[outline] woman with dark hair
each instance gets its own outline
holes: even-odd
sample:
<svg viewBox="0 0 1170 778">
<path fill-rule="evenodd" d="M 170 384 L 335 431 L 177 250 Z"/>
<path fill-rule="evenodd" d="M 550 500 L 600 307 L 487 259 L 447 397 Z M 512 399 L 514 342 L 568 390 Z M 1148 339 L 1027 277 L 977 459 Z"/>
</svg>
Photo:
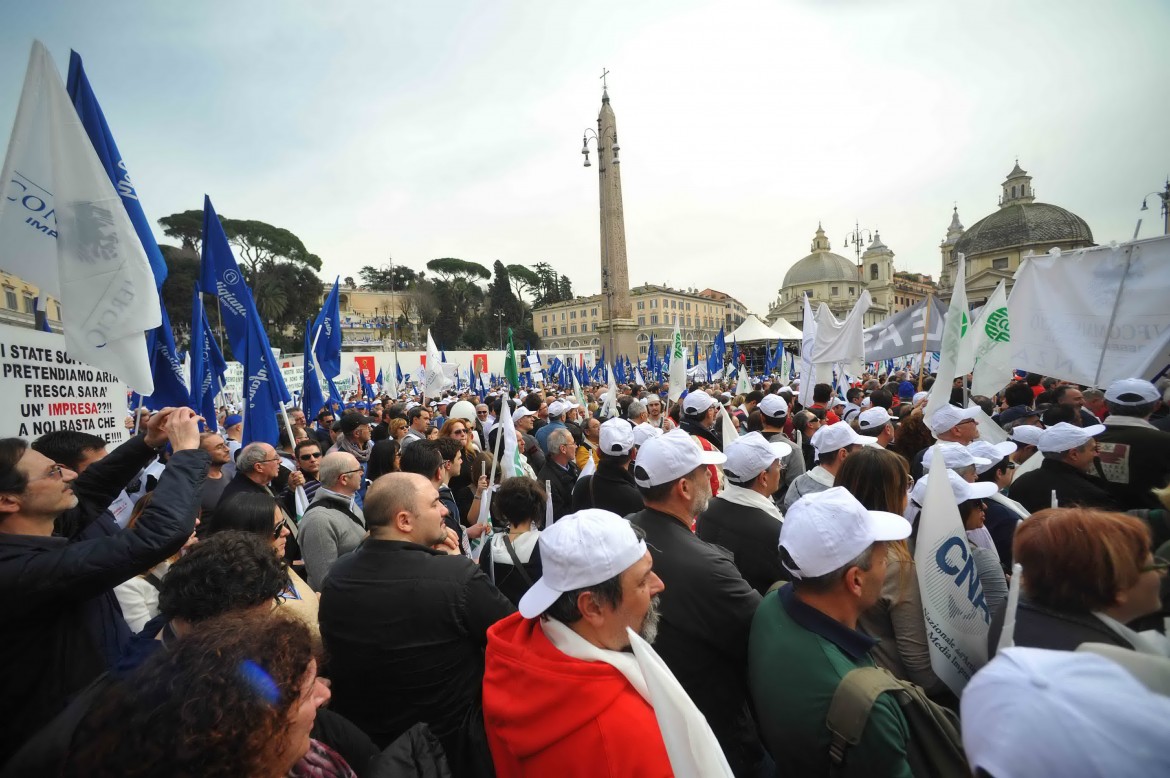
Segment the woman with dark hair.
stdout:
<svg viewBox="0 0 1170 778">
<path fill-rule="evenodd" d="M 866 633 L 879 640 L 872 652 L 876 663 L 901 679 L 913 682 L 941 701 L 956 703 L 949 689 L 932 670 L 921 596 L 912 550 L 907 540 L 886 542 L 887 556 L 886 574 L 877 603 L 860 617 L 859 624 Z M 834 486 L 843 486 L 868 509 L 904 515 L 912 481 L 907 460 L 900 455 L 881 447 L 864 446 L 847 457 L 834 482 Z"/>
<path fill-rule="evenodd" d="M 975 496 L 959 503 L 958 510 L 966 532 L 969 550 L 982 586 L 984 598 L 990 612 L 995 612 L 1006 599 L 1008 590 L 1008 584 L 992 537 L 985 527 L 986 507 L 986 497 Z M 970 486 L 985 486 L 982 482 Z"/>
<path fill-rule="evenodd" d="M 546 510 L 546 493 L 539 483 L 527 477 L 515 477 L 504 480 L 494 500 L 494 507 L 506 525 L 506 531 L 494 534 L 480 556 L 479 564 L 500 591 L 517 607 L 522 596 L 542 574 L 542 568 L 538 541 Z"/>
<path fill-rule="evenodd" d="M 450 438 L 460 445 L 462 454 L 460 471 L 451 475 L 448 485 L 452 492 L 461 517 L 465 524 L 475 520 L 473 504 L 477 502 L 482 491 L 487 488 L 486 479 L 481 482 L 485 459 L 473 442 L 475 438 L 475 431 L 472 423 L 460 418 L 448 418 L 439 431 L 439 439 Z"/>
<path fill-rule="evenodd" d="M 292 530 L 281 509 L 270 495 L 258 493 L 240 493 L 217 506 L 213 532 L 236 530 L 253 533 L 269 540 L 277 557 L 284 559 L 286 542 Z M 290 567 L 288 571 L 288 584 L 281 598 L 281 607 L 304 623 L 312 631 L 315 640 L 320 641 L 318 614 L 319 608 L 319 595 Z"/>
<path fill-rule="evenodd" d="M 1145 523 L 1131 515 L 1086 508 L 1061 508 L 1041 510 L 1017 526 L 1013 547 L 1014 559 L 1023 566 L 1020 598 L 1015 619 L 1014 645 L 1072 651 L 1085 642 L 1104 643 L 1163 656 L 1167 656 L 1166 636 L 1136 631 L 1126 625 L 1161 608 L 1161 585 L 1170 563 L 1153 556 L 1149 531 Z M 1002 609 L 994 615 L 989 635 L 989 654 L 995 655 L 1005 617 Z"/>
<path fill-rule="evenodd" d="M 66 776 L 178 776 L 276 778 L 290 774 L 351 776 L 355 775 L 339 754 L 309 737 L 318 709 L 330 699 L 330 690 L 318 677 L 311 636 L 302 624 L 273 614 L 234 614 L 209 621 L 165 651 L 160 651 L 110 691 L 80 723 L 62 773 Z"/>
<path fill-rule="evenodd" d="M 902 418 L 896 428 L 896 436 L 894 442 L 890 446 L 890 450 L 901 455 L 909 462 L 914 462 L 918 453 L 934 444 L 935 440 L 933 434 L 925 423 L 923 414 L 920 409 L 915 409 L 909 415 Z"/>
<path fill-rule="evenodd" d="M 388 473 L 399 471 L 399 466 L 401 450 L 398 440 L 388 438 L 376 442 L 373 447 L 367 463 L 365 478 L 367 482 L 372 483 L 379 477 Z"/>
</svg>

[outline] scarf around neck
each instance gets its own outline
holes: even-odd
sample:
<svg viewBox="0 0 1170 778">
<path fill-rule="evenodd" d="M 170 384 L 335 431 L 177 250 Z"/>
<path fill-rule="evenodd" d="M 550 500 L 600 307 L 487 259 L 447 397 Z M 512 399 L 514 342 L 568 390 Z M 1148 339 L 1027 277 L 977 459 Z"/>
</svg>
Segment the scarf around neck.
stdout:
<svg viewBox="0 0 1170 778">
<path fill-rule="evenodd" d="M 783 515 L 772 500 L 750 489 L 728 482 L 723 491 L 717 497 L 730 503 L 763 511 L 767 513 L 778 521 L 783 521 Z"/>
<path fill-rule="evenodd" d="M 338 441 L 337 446 L 338 450 L 353 455 L 363 467 L 368 461 L 371 451 L 370 449 L 360 449 L 345 437 L 341 437 Z"/>
</svg>

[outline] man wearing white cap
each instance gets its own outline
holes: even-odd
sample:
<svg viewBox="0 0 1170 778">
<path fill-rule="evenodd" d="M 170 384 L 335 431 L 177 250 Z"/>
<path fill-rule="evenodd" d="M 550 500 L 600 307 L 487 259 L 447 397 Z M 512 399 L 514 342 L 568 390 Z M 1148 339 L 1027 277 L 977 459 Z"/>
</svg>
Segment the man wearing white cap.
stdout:
<svg viewBox="0 0 1170 778">
<path fill-rule="evenodd" d="M 601 425 L 598 444 L 599 462 L 594 473 L 580 477 L 572 491 L 572 504 L 574 512 L 589 508 L 603 509 L 624 516 L 640 511 L 644 507 L 641 495 L 632 475 L 629 471 L 630 453 L 634 446 L 632 429 L 624 419 L 615 418 L 608 420 Z M 660 430 L 646 424 L 646 428 L 661 434 Z"/>
<path fill-rule="evenodd" d="M 1124 509 L 1154 509 L 1162 507 L 1151 490 L 1166 486 L 1170 478 L 1170 433 L 1159 430 L 1148 421 L 1161 399 L 1161 394 L 1152 383 L 1139 379 L 1122 379 L 1112 383 L 1105 392 L 1105 403 L 1109 413 L 1104 423 L 1105 431 L 1098 437 L 1099 455 L 1108 490 Z"/>
<path fill-rule="evenodd" d="M 1016 443 L 1009 441 L 995 444 L 980 439 L 967 448 L 976 456 L 989 460 L 989 464 L 976 466 L 978 482 L 991 483 L 998 489 L 987 497 L 984 525 L 993 542 L 1004 571 L 1010 571 L 1013 559 L 1012 550 L 1015 529 L 1019 522 L 1031 514 L 1024 506 L 1007 496 L 1005 492 L 1012 482 L 1016 466 L 1011 458 L 1018 448 Z"/>
<path fill-rule="evenodd" d="M 549 455 L 548 437 L 552 430 L 565 427 L 563 417 L 569 408 L 566 402 L 555 400 L 547 405 L 548 416 L 547 423 L 542 426 L 533 434 L 545 455 Z"/>
<path fill-rule="evenodd" d="M 744 580 L 726 551 L 703 541 L 690 530 L 695 518 L 706 510 L 712 495 L 707 466 L 727 461 L 721 452 L 704 450 L 684 430 L 675 430 L 647 441 L 639 450 L 633 473 L 646 507 L 629 519 L 646 533 L 646 542 L 655 549 L 656 570 L 668 589 L 662 600 L 662 616 L 656 650 L 711 725 L 729 763 L 737 775 L 758 775 L 767 761 L 747 701 L 746 673 L 747 637 L 760 595 Z"/>
<path fill-rule="evenodd" d="M 735 566 L 747 582 L 763 596 L 775 581 L 787 578 L 776 551 L 783 517 L 772 498 L 783 478 L 783 463 L 793 450 L 793 446 L 785 442 L 769 442 L 760 432 L 752 432 L 727 445 L 724 469 L 727 485 L 698 518 L 696 531 L 699 538 L 728 550 L 733 554 Z"/>
<path fill-rule="evenodd" d="M 1093 475 L 1097 449 L 1096 436 L 1105 431 L 1105 425 L 1079 427 L 1062 421 L 1044 430 L 1038 439 L 1038 448 L 1043 458 L 1040 467 L 1016 478 L 1008 494 L 1032 513 L 1050 507 L 1054 491 L 1060 507 L 1091 507 L 1120 511 L 1120 506 L 1107 490 L 1105 482 Z"/>
<path fill-rule="evenodd" d="M 888 448 L 895 439 L 895 432 L 892 422 L 892 418 L 886 409 L 881 407 L 873 407 L 860 412 L 857 416 L 857 429 L 860 435 L 875 438 L 879 447 Z"/>
<path fill-rule="evenodd" d="M 978 407 L 963 409 L 947 404 L 936 410 L 926 423 L 937 441 L 957 443 L 965 446 L 979 437 L 979 433 L 977 419 L 981 411 Z M 922 475 L 925 448 L 914 457 L 911 466 L 911 473 L 916 479 Z"/>
<path fill-rule="evenodd" d="M 781 775 L 911 776 L 907 757 L 909 727 L 896 701 L 889 695 L 880 695 L 874 704 L 859 742 L 849 747 L 839 773 L 830 772 L 830 733 L 825 723 L 830 701 L 840 681 L 852 669 L 875 665 L 870 653 L 877 641 L 858 630 L 858 617 L 879 600 L 888 562 L 885 542 L 906 539 L 912 527 L 898 514 L 867 510 L 844 487 L 835 487 L 800 499 L 788 512 L 780 536 L 779 554 L 794 582 L 766 596 L 755 614 L 751 629 L 748 665 L 751 693 L 764 741 Z"/>
<path fill-rule="evenodd" d="M 936 450 L 942 453 L 944 463 L 947 469 L 954 471 L 968 482 L 976 482 L 978 473 L 978 466 L 989 466 L 1000 458 L 993 460 L 986 457 L 978 456 L 967 446 L 954 443 L 939 442 L 925 450 L 923 458 L 923 467 L 924 473 L 928 473 Z"/>
<path fill-rule="evenodd" d="M 782 443 L 794 443 L 784 432 L 789 412 L 788 402 L 778 394 L 770 394 L 763 397 L 757 407 L 760 412 L 763 426 L 762 433 L 769 442 Z M 783 460 L 783 481 L 772 497 L 779 505 L 785 491 L 792 482 L 806 472 L 804 457 L 799 448 L 793 445 L 791 453 Z"/>
<path fill-rule="evenodd" d="M 783 508 L 786 513 L 792 505 L 803 496 L 831 488 L 838 473 L 849 453 L 858 445 L 875 445 L 876 441 L 871 438 L 859 436 L 847 422 L 838 422 L 834 424 L 822 425 L 811 438 L 811 443 L 816 453 L 818 464 L 810 470 L 792 482 L 784 496 Z"/>
<path fill-rule="evenodd" d="M 680 428 L 689 434 L 705 442 L 704 449 L 722 451 L 722 439 L 717 428 L 720 406 L 715 398 L 703 391 L 697 390 L 689 393 L 682 404 Z"/>
</svg>

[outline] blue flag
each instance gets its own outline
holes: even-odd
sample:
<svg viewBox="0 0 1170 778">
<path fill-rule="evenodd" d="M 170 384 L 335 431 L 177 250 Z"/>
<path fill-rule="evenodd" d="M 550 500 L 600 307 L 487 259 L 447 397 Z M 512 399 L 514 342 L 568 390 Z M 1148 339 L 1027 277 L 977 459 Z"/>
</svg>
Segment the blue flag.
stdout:
<svg viewBox="0 0 1170 778">
<path fill-rule="evenodd" d="M 314 350 L 320 368 L 326 378 L 332 379 L 341 373 L 341 346 L 342 342 L 341 319 L 339 305 L 339 276 L 330 292 L 313 324 L 313 335 L 316 339 Z"/>
<path fill-rule="evenodd" d="M 325 405 L 325 400 L 311 350 L 312 320 L 306 322 L 306 330 L 304 342 L 304 367 L 301 397 L 301 407 L 307 419 L 314 419 Z"/>
<path fill-rule="evenodd" d="M 376 382 L 379 386 L 381 388 L 384 382 L 383 377 L 383 372 L 380 367 L 376 378 Z"/>
<path fill-rule="evenodd" d="M 395 365 L 396 381 L 400 386 L 403 382 L 403 373 L 399 364 L 396 359 Z"/>
<path fill-rule="evenodd" d="M 191 407 L 204 418 L 207 431 L 217 431 L 215 397 L 219 392 L 226 369 L 226 364 L 211 332 L 202 302 L 201 288 L 196 283 L 193 298 L 190 357 L 191 361 Z"/>
</svg>

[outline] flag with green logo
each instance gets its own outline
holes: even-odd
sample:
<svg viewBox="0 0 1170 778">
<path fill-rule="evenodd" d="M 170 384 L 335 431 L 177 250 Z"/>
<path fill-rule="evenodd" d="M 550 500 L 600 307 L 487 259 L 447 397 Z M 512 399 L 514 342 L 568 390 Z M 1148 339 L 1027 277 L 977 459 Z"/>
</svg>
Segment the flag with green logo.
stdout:
<svg viewBox="0 0 1170 778">
<path fill-rule="evenodd" d="M 673 402 L 679 399 L 686 387 L 686 356 L 680 329 L 676 318 L 670 349 L 669 376 L 669 384 L 668 399 Z"/>
<path fill-rule="evenodd" d="M 508 344 L 504 370 L 505 377 L 513 390 L 519 390 L 520 386 L 519 371 L 518 363 L 513 342 L 513 333 L 511 327 L 508 330 Z"/>
<path fill-rule="evenodd" d="M 1008 305 L 1005 281 L 1002 280 L 989 298 L 980 315 L 973 324 L 972 329 L 974 366 L 971 391 L 973 395 L 993 396 L 1004 388 L 1012 379 L 1013 373 Z"/>
</svg>

